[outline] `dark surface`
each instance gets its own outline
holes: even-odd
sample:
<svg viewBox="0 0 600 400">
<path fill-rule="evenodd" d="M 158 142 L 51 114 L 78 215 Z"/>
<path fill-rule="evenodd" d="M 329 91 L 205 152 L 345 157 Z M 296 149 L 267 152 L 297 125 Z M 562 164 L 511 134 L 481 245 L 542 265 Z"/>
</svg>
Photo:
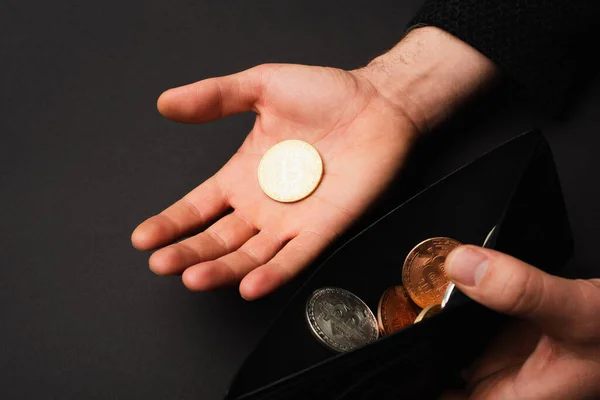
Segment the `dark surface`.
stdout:
<svg viewBox="0 0 600 400">
<path fill-rule="evenodd" d="M 250 304 L 241 299 L 235 289 L 202 294 L 188 292 L 177 277 L 159 278 L 146 269 L 148 254 L 138 252 L 130 246 L 130 233 L 141 220 L 163 209 L 215 172 L 238 147 L 253 121 L 249 114 L 202 126 L 179 125 L 165 120 L 156 111 L 155 100 L 164 89 L 208 77 L 235 72 L 265 62 L 292 62 L 354 68 L 394 45 L 421 1 L 341 2 L 299 2 L 294 5 L 280 2 L 154 1 L 54 2 L 5 0 L 0 15 L 0 298 L 0 398 L 148 398 L 220 399 L 235 372 L 300 281 L 270 297 Z M 525 102 L 513 102 L 501 93 L 478 102 L 421 144 L 396 191 L 381 210 L 388 209 L 417 190 L 508 139 L 537 125 L 543 129 L 554 153 L 574 232 L 575 256 L 570 273 L 579 276 L 599 275 L 595 253 L 600 211 L 597 184 L 600 113 L 600 84 L 591 85 L 568 121 L 553 121 Z"/>
</svg>

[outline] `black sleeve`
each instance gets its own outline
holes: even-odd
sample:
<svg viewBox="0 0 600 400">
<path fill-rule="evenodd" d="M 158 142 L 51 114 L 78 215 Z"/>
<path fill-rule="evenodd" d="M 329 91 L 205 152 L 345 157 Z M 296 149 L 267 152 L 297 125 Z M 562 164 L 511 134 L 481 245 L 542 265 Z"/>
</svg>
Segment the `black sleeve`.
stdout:
<svg viewBox="0 0 600 400">
<path fill-rule="evenodd" d="M 599 44 L 594 38 L 597 34 L 593 28 L 597 28 L 600 0 L 426 0 L 417 14 L 409 23 L 409 29 L 426 25 L 439 27 L 469 44 L 496 63 L 504 72 L 515 89 L 554 113 L 562 113 L 573 99 L 581 81 L 589 81 L 597 68 Z"/>
</svg>

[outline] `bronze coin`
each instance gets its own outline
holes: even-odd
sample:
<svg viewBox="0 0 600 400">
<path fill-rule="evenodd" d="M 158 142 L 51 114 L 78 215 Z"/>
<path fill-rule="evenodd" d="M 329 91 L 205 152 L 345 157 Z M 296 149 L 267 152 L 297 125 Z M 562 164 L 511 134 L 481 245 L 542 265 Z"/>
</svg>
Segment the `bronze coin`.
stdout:
<svg viewBox="0 0 600 400">
<path fill-rule="evenodd" d="M 453 239 L 444 237 L 434 237 L 426 240 L 420 243 L 411 250 L 408 255 L 403 266 L 402 275 L 402 280 L 403 284 L 414 303 L 422 308 L 441 303 L 443 299 L 446 289 L 450 282 L 446 274 L 444 266 L 446 258 L 451 251 L 463 244 Z"/>
<path fill-rule="evenodd" d="M 442 308 L 440 304 L 435 304 L 427 307 L 422 310 L 421 311 L 414 321 L 414 323 L 417 323 L 436 314 L 442 310 Z"/>
<path fill-rule="evenodd" d="M 396 286 L 387 289 L 383 294 L 380 299 L 377 313 L 379 330 L 382 335 L 388 335 L 401 329 L 407 326 L 412 325 L 418 314 L 418 310 L 413 303 L 404 287 L 400 286 Z"/>
</svg>

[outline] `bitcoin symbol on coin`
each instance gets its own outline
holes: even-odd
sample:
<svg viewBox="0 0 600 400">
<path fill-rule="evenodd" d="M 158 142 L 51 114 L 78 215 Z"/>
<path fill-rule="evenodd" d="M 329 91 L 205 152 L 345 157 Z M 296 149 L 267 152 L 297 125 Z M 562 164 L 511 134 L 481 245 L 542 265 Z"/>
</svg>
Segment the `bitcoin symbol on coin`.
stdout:
<svg viewBox="0 0 600 400">
<path fill-rule="evenodd" d="M 294 156 L 290 157 L 282 158 L 281 163 L 281 180 L 287 185 L 292 186 L 298 184 L 302 178 L 304 174 L 302 168 L 302 163 L 300 159 Z"/>
<path fill-rule="evenodd" d="M 444 278 L 445 274 L 444 265 L 444 257 L 439 256 L 435 256 L 423 269 L 423 276 L 429 290 L 438 291 L 440 288 L 440 281 Z"/>
<path fill-rule="evenodd" d="M 313 335 L 323 344 L 333 350 L 340 352 L 348 351 L 372 342 L 378 338 L 377 320 L 369 308 L 362 300 L 352 293 L 342 289 L 333 287 L 317 289 L 309 298 L 306 305 L 306 320 Z"/>
</svg>

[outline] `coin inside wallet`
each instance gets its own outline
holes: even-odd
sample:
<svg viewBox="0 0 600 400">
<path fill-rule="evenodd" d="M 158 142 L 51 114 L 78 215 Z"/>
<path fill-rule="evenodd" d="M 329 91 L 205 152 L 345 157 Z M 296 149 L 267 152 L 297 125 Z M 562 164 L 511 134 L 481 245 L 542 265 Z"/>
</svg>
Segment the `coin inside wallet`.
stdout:
<svg viewBox="0 0 600 400">
<path fill-rule="evenodd" d="M 446 273 L 445 262 L 450 252 L 462 244 L 451 238 L 437 237 L 427 239 L 417 245 L 408 253 L 402 266 L 402 283 L 388 288 L 382 293 L 376 310 L 372 310 L 356 295 L 342 288 L 332 287 L 319 288 L 312 293 L 306 302 L 306 320 L 308 327 L 317 341 L 333 351 L 344 352 L 367 345 L 383 336 L 389 335 L 408 326 L 433 316 L 442 311 L 451 299 L 455 288 Z M 493 227 L 482 245 L 486 246 L 493 232 Z"/>
</svg>

